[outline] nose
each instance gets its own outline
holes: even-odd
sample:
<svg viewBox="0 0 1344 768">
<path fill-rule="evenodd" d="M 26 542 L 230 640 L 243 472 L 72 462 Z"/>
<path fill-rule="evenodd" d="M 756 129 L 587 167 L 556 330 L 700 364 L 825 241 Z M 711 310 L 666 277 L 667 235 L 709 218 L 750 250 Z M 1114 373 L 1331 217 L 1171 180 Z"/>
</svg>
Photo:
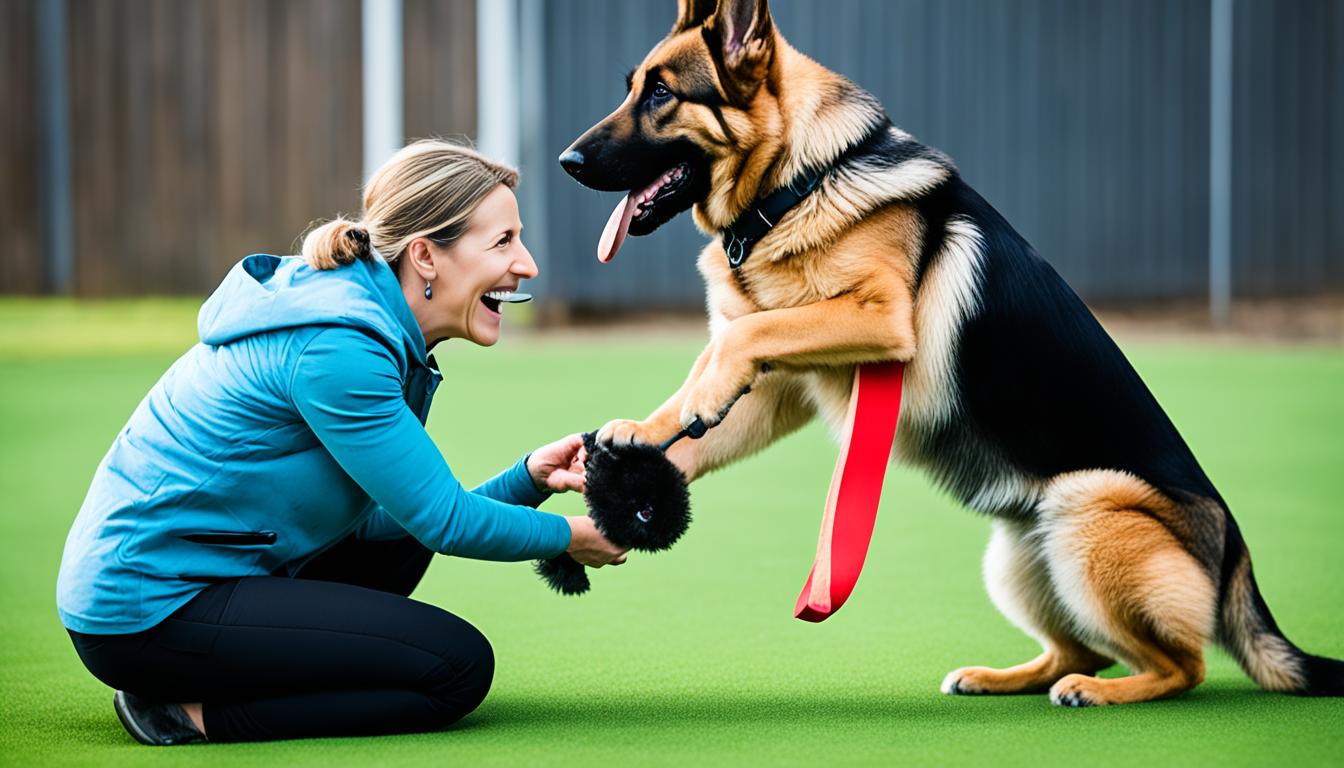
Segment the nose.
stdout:
<svg viewBox="0 0 1344 768">
<path fill-rule="evenodd" d="M 529 279 L 534 278 L 539 274 L 539 269 L 530 251 L 526 246 L 522 246 L 522 258 L 514 262 L 513 268 L 513 272 L 523 279 Z"/>
<path fill-rule="evenodd" d="M 570 149 L 560 155 L 558 159 L 563 169 L 572 176 L 577 177 L 583 168 L 585 160 L 584 155 L 579 151 L 575 149 Z"/>
</svg>

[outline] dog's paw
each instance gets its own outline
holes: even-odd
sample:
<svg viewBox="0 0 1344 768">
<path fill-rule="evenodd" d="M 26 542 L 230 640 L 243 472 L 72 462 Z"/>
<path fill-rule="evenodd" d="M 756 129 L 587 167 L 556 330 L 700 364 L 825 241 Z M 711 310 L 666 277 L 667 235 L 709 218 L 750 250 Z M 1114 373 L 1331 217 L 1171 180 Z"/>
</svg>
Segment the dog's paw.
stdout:
<svg viewBox="0 0 1344 768">
<path fill-rule="evenodd" d="M 617 419 L 609 422 L 599 430 L 596 439 L 598 443 L 610 445 L 625 445 L 635 443 L 658 445 L 661 441 L 657 439 L 653 429 L 648 423 L 625 419 Z"/>
<path fill-rule="evenodd" d="M 990 671 L 982 667 L 965 667 L 950 672 L 944 679 L 940 687 L 942 693 L 950 695 L 975 695 L 987 693 L 986 689 L 977 680 L 978 675 L 983 671 Z"/>
<path fill-rule="evenodd" d="M 1096 678 L 1079 674 L 1071 674 L 1062 678 L 1051 687 L 1049 694 L 1051 703 L 1058 706 L 1071 707 L 1087 707 L 1103 705 L 1107 703 L 1099 693 L 1095 691 Z"/>
</svg>

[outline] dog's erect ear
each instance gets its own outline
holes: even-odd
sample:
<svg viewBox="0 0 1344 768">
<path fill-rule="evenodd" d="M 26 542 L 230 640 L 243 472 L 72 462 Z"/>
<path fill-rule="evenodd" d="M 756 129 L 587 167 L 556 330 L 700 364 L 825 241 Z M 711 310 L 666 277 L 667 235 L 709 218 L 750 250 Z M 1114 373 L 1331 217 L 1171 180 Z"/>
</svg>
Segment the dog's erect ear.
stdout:
<svg viewBox="0 0 1344 768">
<path fill-rule="evenodd" d="M 718 0 L 677 0 L 678 17 L 671 34 L 676 34 L 701 25 L 714 13 Z"/>
<path fill-rule="evenodd" d="M 715 14 L 707 20 L 705 27 L 706 40 L 712 48 L 717 45 L 723 83 L 734 101 L 741 104 L 749 102 L 765 79 L 774 55 L 774 30 L 767 0 L 719 0 Z"/>
</svg>

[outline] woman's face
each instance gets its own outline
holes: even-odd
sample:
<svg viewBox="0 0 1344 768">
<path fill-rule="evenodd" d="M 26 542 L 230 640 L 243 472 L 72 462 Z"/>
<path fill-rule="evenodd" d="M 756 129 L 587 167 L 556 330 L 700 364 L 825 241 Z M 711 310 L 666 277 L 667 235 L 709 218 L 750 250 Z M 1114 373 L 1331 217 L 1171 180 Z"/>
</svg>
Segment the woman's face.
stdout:
<svg viewBox="0 0 1344 768">
<path fill-rule="evenodd" d="M 472 216 L 464 233 L 452 246 L 430 245 L 435 269 L 432 298 L 424 302 L 428 311 L 429 328 L 426 337 L 430 344 L 442 338 L 465 338 L 483 346 L 494 345 L 500 336 L 502 318 L 500 310 L 508 306 L 487 298 L 486 293 L 518 291 L 521 280 L 535 277 L 539 270 L 520 238 L 522 226 L 514 193 L 508 186 L 500 185 L 483 199 Z"/>
</svg>

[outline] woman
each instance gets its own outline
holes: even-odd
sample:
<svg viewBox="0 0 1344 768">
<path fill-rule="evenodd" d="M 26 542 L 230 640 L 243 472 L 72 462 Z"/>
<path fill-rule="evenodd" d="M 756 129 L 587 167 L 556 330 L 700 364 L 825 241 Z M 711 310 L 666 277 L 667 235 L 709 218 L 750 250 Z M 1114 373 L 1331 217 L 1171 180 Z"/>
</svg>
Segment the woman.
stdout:
<svg viewBox="0 0 1344 768">
<path fill-rule="evenodd" d="M 568 553 L 593 568 L 623 562 L 625 553 L 598 534 L 588 517 L 560 517 L 533 509 L 552 492 L 583 489 L 581 442 L 576 434 L 540 448 L 471 492 L 457 482 L 422 426 L 440 376 L 427 350 L 449 337 L 492 346 L 500 336 L 500 304 L 538 270 L 522 241 L 514 188 L 518 174 L 460 146 L 422 141 L 404 148 L 376 173 L 365 192 L 363 221 L 338 219 L 308 234 L 301 259 L 255 255 L 237 264 L 200 311 L 198 344 L 173 365 L 143 400 L 101 463 L 66 545 L 58 582 L 58 610 L 82 661 L 97 678 L 115 689 L 114 706 L 126 729 L 141 742 L 158 745 L 418 731 L 442 727 L 472 711 L 486 696 L 494 671 L 490 644 L 474 627 L 449 612 L 408 599 L 435 552 L 511 562 Z"/>
</svg>

